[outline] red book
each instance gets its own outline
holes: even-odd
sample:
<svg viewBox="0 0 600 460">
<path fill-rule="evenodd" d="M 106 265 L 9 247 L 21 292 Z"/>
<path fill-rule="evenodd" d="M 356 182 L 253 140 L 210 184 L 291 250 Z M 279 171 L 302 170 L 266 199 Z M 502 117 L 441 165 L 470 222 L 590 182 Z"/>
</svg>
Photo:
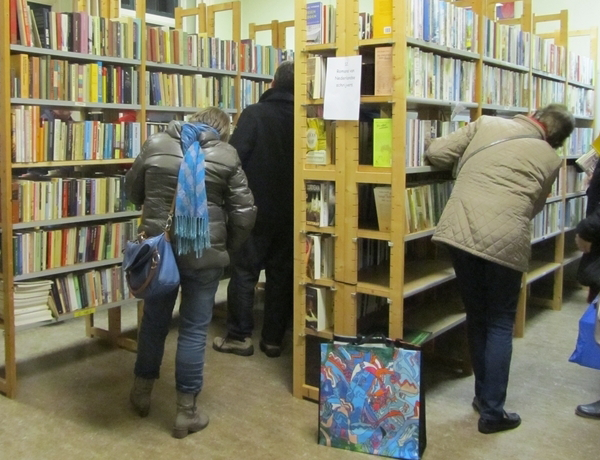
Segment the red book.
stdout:
<svg viewBox="0 0 600 460">
<path fill-rule="evenodd" d="M 17 9 L 17 0 L 10 0 L 10 44 L 18 44 L 18 32 Z"/>
</svg>

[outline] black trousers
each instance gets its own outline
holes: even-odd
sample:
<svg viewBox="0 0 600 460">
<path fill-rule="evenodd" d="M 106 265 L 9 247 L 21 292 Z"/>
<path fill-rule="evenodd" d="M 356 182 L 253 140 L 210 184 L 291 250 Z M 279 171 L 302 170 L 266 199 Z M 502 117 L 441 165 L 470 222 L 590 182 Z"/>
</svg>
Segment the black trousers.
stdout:
<svg viewBox="0 0 600 460">
<path fill-rule="evenodd" d="M 252 336 L 254 325 L 253 312 L 255 287 L 258 282 L 261 270 L 265 270 L 265 286 L 264 319 L 262 334 L 262 341 L 272 345 L 281 345 L 287 326 L 291 323 L 293 309 L 293 225 L 275 225 L 257 224 L 251 235 L 239 251 L 232 255 L 231 274 L 227 294 L 228 312 L 227 325 L 229 337 L 239 340 Z"/>
<path fill-rule="evenodd" d="M 522 279 L 522 273 L 518 271 L 481 258 L 456 248 L 449 247 L 462 299 L 466 309 L 468 340 L 475 378 L 475 395 L 479 400 L 481 409 L 480 414 L 482 418 L 493 420 L 502 418 L 506 398 L 512 352 L 513 331 Z"/>
</svg>

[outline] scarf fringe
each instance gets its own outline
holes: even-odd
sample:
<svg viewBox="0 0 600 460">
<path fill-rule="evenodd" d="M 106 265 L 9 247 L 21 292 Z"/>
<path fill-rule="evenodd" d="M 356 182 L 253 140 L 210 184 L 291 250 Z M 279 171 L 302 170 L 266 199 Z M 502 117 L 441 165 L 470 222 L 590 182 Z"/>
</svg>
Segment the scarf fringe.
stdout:
<svg viewBox="0 0 600 460">
<path fill-rule="evenodd" d="M 211 247 L 210 240 L 209 224 L 207 219 L 188 216 L 174 216 L 174 232 L 177 237 L 176 245 L 178 255 L 182 255 L 194 251 L 197 257 L 201 257 L 203 253 L 203 249 Z"/>
</svg>

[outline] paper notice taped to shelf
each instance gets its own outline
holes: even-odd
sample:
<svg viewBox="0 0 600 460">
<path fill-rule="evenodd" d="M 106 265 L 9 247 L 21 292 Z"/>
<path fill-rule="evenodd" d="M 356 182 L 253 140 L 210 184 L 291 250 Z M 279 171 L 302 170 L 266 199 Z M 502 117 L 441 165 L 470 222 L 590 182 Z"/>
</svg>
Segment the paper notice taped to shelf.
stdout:
<svg viewBox="0 0 600 460">
<path fill-rule="evenodd" d="M 327 63 L 323 118 L 329 120 L 359 120 L 361 77 L 362 56 L 335 57 L 328 57 Z"/>
</svg>

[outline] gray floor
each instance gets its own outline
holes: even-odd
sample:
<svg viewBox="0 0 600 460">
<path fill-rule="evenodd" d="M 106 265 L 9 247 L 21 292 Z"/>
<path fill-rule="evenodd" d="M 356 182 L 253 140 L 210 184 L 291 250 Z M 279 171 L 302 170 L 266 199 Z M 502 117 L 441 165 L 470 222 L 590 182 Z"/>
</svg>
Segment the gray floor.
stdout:
<svg viewBox="0 0 600 460">
<path fill-rule="evenodd" d="M 261 352 L 249 358 L 217 354 L 210 348 L 207 353 L 206 382 L 200 401 L 211 417 L 210 426 L 204 431 L 178 441 L 169 436 L 174 410 L 173 365 L 176 331 L 169 333 L 162 377 L 156 385 L 151 415 L 141 420 L 130 411 L 127 398 L 135 355 L 83 337 L 83 321 L 75 320 L 64 324 L 23 332 L 17 338 L 19 366 L 19 393 L 15 401 L 0 396 L 0 459 L 160 459 L 181 458 L 228 459 L 240 457 L 244 459 L 352 459 L 369 458 L 364 455 L 316 445 L 317 404 L 291 397 L 291 350 L 279 359 L 268 359 Z M 507 408 L 521 413 L 524 422 L 518 430 L 492 435 L 478 434 L 476 427 L 477 417 L 471 406 L 473 377 L 460 377 L 447 371 L 439 371 L 430 376 L 427 396 L 428 446 L 423 459 L 563 459 L 588 460 L 600 458 L 600 422 L 574 416 L 573 409 L 579 403 L 600 399 L 600 372 L 580 367 L 567 361 L 575 342 L 578 320 L 584 308 L 584 293 L 579 291 L 566 297 L 563 311 L 531 310 L 525 339 L 516 339 Z M 218 316 L 212 323 L 209 340 L 224 330 L 224 320 Z M 130 324 L 135 317 L 131 310 L 125 314 Z"/>
</svg>

